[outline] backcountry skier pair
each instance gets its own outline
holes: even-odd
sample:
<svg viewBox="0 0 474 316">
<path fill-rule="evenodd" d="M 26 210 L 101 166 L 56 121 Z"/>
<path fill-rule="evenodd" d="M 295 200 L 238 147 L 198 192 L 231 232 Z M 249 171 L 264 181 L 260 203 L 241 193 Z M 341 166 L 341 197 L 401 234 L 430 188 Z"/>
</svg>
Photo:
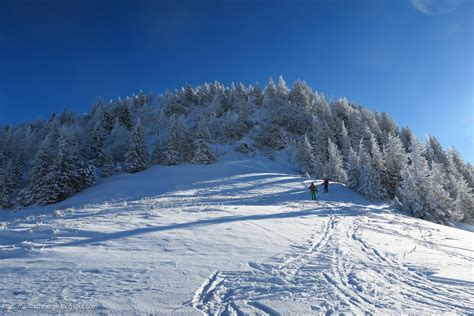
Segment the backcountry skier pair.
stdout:
<svg viewBox="0 0 474 316">
<path fill-rule="evenodd" d="M 311 192 L 311 199 L 313 200 L 317 200 L 317 195 L 318 191 L 316 186 L 313 181 L 310 186 L 308 188 Z M 329 181 L 326 177 L 323 181 L 324 192 L 327 193 L 328 191 Z"/>
</svg>

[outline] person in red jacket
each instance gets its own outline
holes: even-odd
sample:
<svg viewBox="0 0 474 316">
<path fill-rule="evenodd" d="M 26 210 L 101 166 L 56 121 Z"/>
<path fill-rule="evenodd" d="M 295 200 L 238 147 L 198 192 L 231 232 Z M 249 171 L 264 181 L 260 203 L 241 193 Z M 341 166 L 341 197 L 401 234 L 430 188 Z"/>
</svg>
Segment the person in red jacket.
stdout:
<svg viewBox="0 0 474 316">
<path fill-rule="evenodd" d="M 317 187 L 315 185 L 313 181 L 310 186 L 308 188 L 311 192 L 311 199 L 313 200 L 317 200 L 317 195 L 315 194 L 319 191 L 317 191 Z"/>
</svg>

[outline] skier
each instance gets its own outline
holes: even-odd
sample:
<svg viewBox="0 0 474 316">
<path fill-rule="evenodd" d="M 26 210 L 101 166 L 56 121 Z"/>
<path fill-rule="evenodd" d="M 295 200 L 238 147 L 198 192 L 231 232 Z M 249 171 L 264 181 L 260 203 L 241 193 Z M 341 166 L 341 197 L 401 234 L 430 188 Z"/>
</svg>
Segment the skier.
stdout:
<svg viewBox="0 0 474 316">
<path fill-rule="evenodd" d="M 329 182 L 328 178 L 325 178 L 323 182 L 324 188 L 324 192 L 327 193 L 328 193 L 328 190 Z"/>
<path fill-rule="evenodd" d="M 311 192 L 311 199 L 313 200 L 317 200 L 317 195 L 316 195 L 318 191 L 317 192 L 317 188 L 314 183 L 313 181 L 310 186 L 308 188 Z"/>
</svg>

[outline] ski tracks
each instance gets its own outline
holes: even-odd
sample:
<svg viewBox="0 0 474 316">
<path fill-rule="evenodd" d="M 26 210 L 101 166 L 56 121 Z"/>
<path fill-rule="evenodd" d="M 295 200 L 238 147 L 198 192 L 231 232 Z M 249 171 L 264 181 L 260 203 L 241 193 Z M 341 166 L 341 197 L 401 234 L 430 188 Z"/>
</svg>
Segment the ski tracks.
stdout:
<svg viewBox="0 0 474 316">
<path fill-rule="evenodd" d="M 427 312 L 442 312 L 470 313 L 473 302 L 466 289 L 452 284 L 441 283 L 381 252 L 367 243 L 362 237 L 361 231 L 365 226 L 368 215 L 349 216 L 330 214 L 325 219 L 324 227 L 314 231 L 304 245 L 293 245 L 288 253 L 271 257 L 261 263 L 249 262 L 249 271 L 214 271 L 195 293 L 191 305 L 207 315 L 242 315 L 249 314 L 279 315 L 279 311 L 269 305 L 272 301 L 303 302 L 312 308 L 307 313 L 375 313 L 383 311 L 390 314 L 396 311 Z"/>
<path fill-rule="evenodd" d="M 243 309 L 252 311 L 259 314 L 280 315 L 277 311 L 261 301 L 286 299 L 293 300 L 304 299 L 316 291 L 322 290 L 317 285 L 324 279 L 321 273 L 328 265 L 323 262 L 317 262 L 321 257 L 325 257 L 324 252 L 332 238 L 337 217 L 332 215 L 328 216 L 322 231 L 313 233 L 305 245 L 296 245 L 291 253 L 272 257 L 261 263 L 249 262 L 248 264 L 251 270 L 238 272 L 224 271 L 214 272 L 201 286 L 196 292 L 191 304 L 206 314 L 213 315 L 239 315 Z M 310 274 L 318 274 L 321 280 L 312 280 Z"/>
<path fill-rule="evenodd" d="M 396 306 L 400 309 L 424 310 L 425 313 L 440 312 L 438 313 L 446 312 L 471 313 L 474 311 L 469 307 L 474 303 L 472 297 L 467 293 L 465 288 L 460 288 L 454 285 L 437 282 L 428 275 L 416 270 L 411 267 L 399 262 L 394 258 L 382 254 L 376 249 L 363 240 L 358 232 L 361 226 L 357 224 L 352 231 L 351 238 L 356 248 L 363 252 L 372 263 L 369 268 L 379 282 L 384 282 L 387 289 L 394 288 L 398 289 L 400 293 L 392 293 L 390 306 Z M 415 251 L 416 246 L 410 252 Z M 471 291 L 474 290 L 471 285 Z"/>
</svg>

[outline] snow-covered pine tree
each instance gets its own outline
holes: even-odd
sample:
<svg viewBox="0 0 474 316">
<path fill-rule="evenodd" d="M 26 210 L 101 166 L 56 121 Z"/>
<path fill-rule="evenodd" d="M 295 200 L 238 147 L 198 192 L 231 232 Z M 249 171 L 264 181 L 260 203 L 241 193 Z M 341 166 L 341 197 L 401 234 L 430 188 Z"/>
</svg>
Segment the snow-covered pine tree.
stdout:
<svg viewBox="0 0 474 316">
<path fill-rule="evenodd" d="M 256 108 L 261 108 L 263 104 L 263 99 L 264 97 L 263 92 L 261 88 L 257 83 L 256 85 L 252 86 L 249 87 L 248 98 L 249 102 L 250 102 L 255 105 Z"/>
<path fill-rule="evenodd" d="M 326 133 L 327 129 L 327 125 L 316 116 L 313 116 L 312 121 L 311 129 L 311 133 L 309 139 L 314 151 L 314 155 L 318 158 L 322 165 L 324 165 L 328 158 L 328 153 L 327 144 L 328 134 Z"/>
<path fill-rule="evenodd" d="M 457 180 L 456 187 L 456 195 L 454 201 L 454 207 L 455 211 L 454 218 L 457 221 L 465 221 L 470 223 L 474 223 L 474 195 L 466 180 L 461 178 Z"/>
<path fill-rule="evenodd" d="M 407 212 L 413 216 L 420 218 L 423 216 L 423 211 L 424 205 L 422 197 L 420 193 L 422 194 L 422 191 L 419 186 L 416 175 L 414 174 L 415 170 L 410 165 L 410 168 L 405 168 L 401 173 L 403 180 L 401 186 L 398 190 L 397 197 L 399 197 L 401 201 L 401 209 Z"/>
<path fill-rule="evenodd" d="M 149 105 L 150 105 L 151 101 L 151 97 L 143 92 L 143 90 L 140 90 L 136 96 L 134 96 L 133 101 L 133 107 L 137 110 Z"/>
<path fill-rule="evenodd" d="M 253 127 L 252 117 L 255 110 L 255 105 L 250 101 L 252 100 L 248 100 L 245 98 L 241 98 L 237 104 L 237 108 L 238 118 L 236 124 L 239 131 L 239 138 L 240 138 Z"/>
<path fill-rule="evenodd" d="M 108 153 L 106 153 L 104 162 L 101 173 L 102 177 L 108 177 L 114 175 L 119 171 L 116 164 L 113 159 L 111 155 Z"/>
<path fill-rule="evenodd" d="M 400 133 L 400 138 L 404 147 L 406 152 L 410 152 L 411 149 L 414 143 L 418 143 L 418 141 L 416 137 L 409 127 L 403 127 Z"/>
<path fill-rule="evenodd" d="M 207 106 L 212 103 L 213 96 L 211 91 L 211 87 L 209 83 L 205 82 L 200 89 L 198 89 L 197 93 L 198 101 L 198 105 L 203 106 Z"/>
<path fill-rule="evenodd" d="M 195 164 L 210 164 L 216 161 L 216 158 L 214 154 L 210 149 L 208 144 L 209 136 L 205 122 L 202 118 L 198 123 L 197 127 L 193 141 L 193 146 L 194 148 L 193 153 L 193 157 L 191 162 Z"/>
<path fill-rule="evenodd" d="M 41 205 L 49 204 L 64 200 L 71 195 L 88 187 L 95 182 L 95 170 L 92 166 L 87 164 L 84 159 L 80 156 L 75 144 L 68 134 L 62 131 L 59 141 L 59 145 L 52 164 L 49 168 L 48 173 L 44 180 L 42 193 L 38 198 L 37 202 Z"/>
<path fill-rule="evenodd" d="M 129 130 L 132 128 L 131 117 L 130 111 L 127 105 L 127 102 L 122 100 L 119 97 L 119 99 L 115 104 L 114 108 L 113 108 L 115 116 L 119 123 L 123 126 Z"/>
<path fill-rule="evenodd" d="M 180 103 L 184 105 L 186 107 L 190 107 L 198 104 L 198 98 L 197 93 L 190 84 L 186 84 L 182 89 L 182 96 L 181 101 Z"/>
<path fill-rule="evenodd" d="M 145 170 L 147 166 L 148 162 L 148 152 L 144 136 L 143 128 L 141 124 L 140 119 L 136 124 L 132 133 L 131 141 L 130 146 L 125 156 L 125 170 L 129 173 L 134 173 Z"/>
<path fill-rule="evenodd" d="M 230 92 L 231 104 L 231 109 L 236 112 L 237 112 L 239 107 L 242 105 L 246 104 L 247 100 L 247 95 L 246 90 L 242 83 L 235 85 L 233 82 L 231 88 Z"/>
<path fill-rule="evenodd" d="M 306 174 L 313 175 L 315 167 L 313 149 L 306 135 L 304 135 L 299 141 L 297 149 L 298 149 L 297 154 L 297 160 L 299 167 L 300 173 Z"/>
<path fill-rule="evenodd" d="M 212 103 L 212 108 L 214 112 L 215 112 L 217 117 L 220 117 L 230 109 L 230 107 L 228 103 L 228 99 L 226 93 L 221 89 L 219 89 L 214 96 Z"/>
<path fill-rule="evenodd" d="M 19 185 L 19 178 L 20 174 L 19 169 L 12 157 L 8 160 L 3 160 L 3 166 L 0 167 L 0 207 L 5 208 L 9 208 L 13 206 L 13 194 L 17 189 Z"/>
<path fill-rule="evenodd" d="M 341 152 L 343 159 L 344 163 L 346 164 L 348 160 L 350 151 L 351 149 L 351 144 L 345 124 L 343 120 L 341 120 L 341 124 L 340 133 L 337 138 L 338 140 L 338 145 L 340 149 L 341 147 Z"/>
<path fill-rule="evenodd" d="M 255 137 L 255 141 L 257 146 L 261 148 L 263 147 L 267 147 L 271 149 L 278 150 L 284 149 L 287 143 L 287 139 L 285 134 L 282 129 L 278 125 L 269 123 L 271 124 L 263 125 Z"/>
<path fill-rule="evenodd" d="M 271 110 L 275 109 L 275 107 L 279 106 L 279 100 L 277 88 L 272 78 L 269 78 L 269 81 L 266 87 L 264 92 L 263 105 L 266 109 L 271 111 Z"/>
<path fill-rule="evenodd" d="M 385 112 L 381 112 L 383 113 L 376 112 L 376 116 L 382 135 L 391 135 L 389 134 L 398 135 L 399 131 L 397 125 L 393 119 L 389 117 L 389 115 Z"/>
<path fill-rule="evenodd" d="M 400 185 L 402 181 L 402 171 L 407 168 L 407 155 L 400 139 L 397 135 L 393 134 L 389 134 L 386 142 L 383 149 L 384 160 L 385 164 L 386 176 L 386 182 L 385 186 L 387 191 L 388 196 L 390 199 L 394 199 L 396 195 L 397 190 Z"/>
<path fill-rule="evenodd" d="M 125 153 L 127 152 L 130 142 L 130 132 L 128 128 L 121 124 L 117 117 L 113 128 L 105 143 L 105 147 L 107 152 L 111 155 L 113 160 L 116 162 L 120 162 L 124 161 Z"/>
<path fill-rule="evenodd" d="M 425 189 L 426 194 L 424 197 L 424 219 L 425 219 L 442 224 L 449 224 L 455 220 L 462 220 L 463 217 L 460 211 L 457 215 L 456 209 L 452 207 L 453 201 L 450 197 L 449 193 L 443 188 L 442 183 L 444 181 L 445 175 L 443 170 L 443 166 L 439 163 L 432 161 L 429 177 L 424 180 L 427 186 Z"/>
<path fill-rule="evenodd" d="M 163 160 L 163 150 L 161 146 L 159 141 L 157 141 L 154 146 L 153 149 L 152 153 L 151 162 L 154 164 L 162 164 Z"/>
<path fill-rule="evenodd" d="M 447 154 L 447 164 L 446 168 L 443 168 L 443 177 L 440 181 L 446 191 L 449 192 L 451 198 L 455 201 L 454 207 L 454 216 L 455 220 L 459 220 L 468 219 L 472 213 L 472 207 L 474 204 L 474 196 L 472 193 L 472 189 L 456 165 L 451 150 Z"/>
<path fill-rule="evenodd" d="M 328 159 L 324 167 L 324 177 L 336 182 L 345 183 L 347 182 L 347 175 L 344 169 L 343 164 L 343 160 L 339 150 L 335 144 L 328 138 Z"/>
<path fill-rule="evenodd" d="M 176 115 L 174 116 L 184 115 L 188 113 L 189 109 L 185 106 L 179 102 L 179 98 L 177 94 L 171 92 L 167 92 L 163 97 L 162 95 L 161 105 L 163 109 L 163 111 L 166 117 L 171 118 L 171 116 Z"/>
<path fill-rule="evenodd" d="M 402 177 L 403 179 L 402 186 L 398 195 L 400 198 L 402 205 L 402 210 L 406 211 L 415 217 L 421 218 L 425 218 L 424 209 L 424 198 L 426 195 L 427 180 L 429 176 L 429 168 L 426 160 L 421 153 L 422 152 L 421 147 L 416 138 L 409 129 L 403 128 L 401 135 L 409 135 L 405 139 L 409 139 L 410 148 L 408 148 L 409 166 L 404 170 L 402 170 Z M 404 138 L 401 138 L 403 143 Z"/>
<path fill-rule="evenodd" d="M 351 141 L 351 144 L 353 144 L 354 148 L 358 146 L 363 137 L 363 132 L 361 128 L 361 126 L 362 126 L 360 113 L 357 108 L 352 108 L 351 114 L 347 117 L 347 120 L 345 126 L 347 129 L 348 135 Z"/>
<path fill-rule="evenodd" d="M 42 143 L 40 147 L 33 160 L 32 168 L 29 174 L 28 181 L 28 185 L 20 192 L 19 199 L 19 203 L 25 206 L 30 205 L 36 202 L 40 197 L 44 196 L 44 189 L 43 184 L 45 180 L 48 175 L 50 166 L 52 162 L 52 152 L 50 136 L 49 134 Z"/>
<path fill-rule="evenodd" d="M 294 86 L 288 96 L 289 100 L 282 98 L 277 92 L 278 105 L 274 107 L 271 117 L 273 122 L 286 129 L 287 132 L 294 135 L 301 136 L 307 133 L 311 125 L 311 119 L 312 119 L 309 105 L 311 101 L 311 92 L 304 82 L 298 81 Z"/>
<path fill-rule="evenodd" d="M 360 160 L 358 154 L 351 148 L 350 148 L 347 165 L 347 186 L 352 189 L 356 191 L 358 191 L 359 186 L 360 174 Z"/>
<path fill-rule="evenodd" d="M 428 135 L 426 142 L 425 141 L 424 155 L 430 166 L 432 162 L 436 162 L 441 164 L 444 168 L 446 168 L 448 164 L 448 159 L 446 153 L 443 149 L 441 145 L 438 141 L 434 136 Z"/>
<path fill-rule="evenodd" d="M 279 77 L 277 89 L 277 94 L 279 98 L 283 100 L 287 100 L 288 99 L 289 91 L 285 81 L 281 75 Z"/>
<path fill-rule="evenodd" d="M 453 145 L 447 152 L 446 154 L 449 162 L 449 168 L 453 168 L 454 167 L 459 173 L 467 182 L 470 187 L 474 189 L 474 170 L 473 166 L 467 163 L 462 159 L 461 155 Z"/>
<path fill-rule="evenodd" d="M 96 166 L 101 166 L 104 162 L 105 158 L 103 150 L 104 143 L 105 137 L 105 132 L 101 123 L 97 122 L 90 141 L 89 149 L 88 158 L 93 161 Z"/>
<path fill-rule="evenodd" d="M 299 80 L 297 80 L 293 85 L 292 89 L 288 96 L 289 100 L 290 101 L 292 105 L 299 107 L 305 110 L 309 110 L 310 108 L 313 93 L 309 87 L 306 83 L 306 82 Z"/>
<path fill-rule="evenodd" d="M 383 186 L 381 177 L 379 171 L 375 167 L 379 163 L 374 163 L 373 158 L 367 151 L 362 140 L 359 145 L 358 153 L 360 158 L 360 170 L 359 187 L 358 192 L 359 192 L 371 200 L 383 200 L 387 198 L 387 194 L 385 189 Z"/>
<path fill-rule="evenodd" d="M 172 115 L 170 119 L 169 133 L 166 147 L 163 153 L 163 164 L 168 165 L 174 165 L 178 164 L 180 160 L 180 156 L 178 150 L 180 145 L 179 134 L 179 130 L 177 119 L 175 115 Z"/>
<path fill-rule="evenodd" d="M 372 199 L 377 200 L 384 200 L 388 198 L 388 195 L 386 189 L 388 181 L 388 178 L 383 155 L 375 138 L 371 133 L 370 143 L 371 142 L 370 152 L 371 156 L 371 161 L 373 173 L 371 177 L 372 195 Z"/>
</svg>

